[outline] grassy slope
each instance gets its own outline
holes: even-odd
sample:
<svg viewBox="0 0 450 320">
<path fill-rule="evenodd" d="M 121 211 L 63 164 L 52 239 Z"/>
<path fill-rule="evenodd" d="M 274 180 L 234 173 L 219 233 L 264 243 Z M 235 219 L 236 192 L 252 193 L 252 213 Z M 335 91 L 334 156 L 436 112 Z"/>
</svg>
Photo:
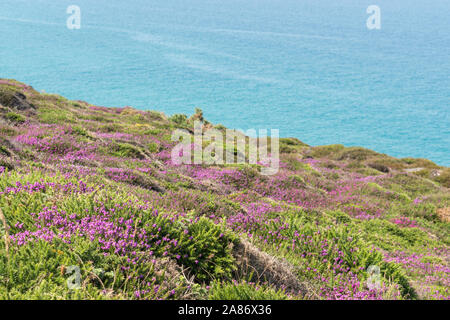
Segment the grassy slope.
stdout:
<svg viewBox="0 0 450 320">
<path fill-rule="evenodd" d="M 190 118 L 180 115 L 169 118 L 159 112 L 99 107 L 80 101 L 70 101 L 60 96 L 40 93 L 28 86 L 12 80 L 0 80 L 0 214 L 0 234 L 5 241 L 0 241 L 0 299 L 30 298 L 53 299 L 156 299 L 384 299 L 449 299 L 449 244 L 450 170 L 425 159 L 398 159 L 366 149 L 339 145 L 311 147 L 293 138 L 280 139 L 282 169 L 276 176 L 261 176 L 256 166 L 240 165 L 216 167 L 175 166 L 170 163 L 171 133 L 175 128 L 190 128 L 193 118 L 202 118 L 200 112 Z M 367 269 L 371 264 L 380 267 L 381 289 L 369 289 Z M 79 266 L 81 273 L 81 289 L 69 290 L 70 266 Z"/>
</svg>

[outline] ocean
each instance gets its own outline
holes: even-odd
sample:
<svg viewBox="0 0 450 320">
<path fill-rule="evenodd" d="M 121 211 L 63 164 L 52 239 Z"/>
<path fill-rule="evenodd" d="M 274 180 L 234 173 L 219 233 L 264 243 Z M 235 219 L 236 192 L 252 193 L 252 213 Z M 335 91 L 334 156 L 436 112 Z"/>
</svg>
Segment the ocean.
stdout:
<svg viewBox="0 0 450 320">
<path fill-rule="evenodd" d="M 239 129 L 279 129 L 281 136 L 294 136 L 311 145 L 340 143 L 349 146 L 361 146 L 398 157 L 418 157 L 431 159 L 441 165 L 450 165 L 450 0 L 341 0 L 337 1 L 315 0 L 124 0 L 0 0 L 0 78 L 13 78 L 31 85 L 36 89 L 103 106 L 132 106 L 139 109 L 160 110 L 169 115 L 176 113 L 192 114 L 196 107 L 203 109 L 205 117 L 212 122 Z M 380 9 L 381 29 L 370 30 L 366 25 L 368 6 L 376 4 Z M 66 27 L 68 5 L 77 5 L 81 11 L 80 29 L 70 29 Z"/>
</svg>

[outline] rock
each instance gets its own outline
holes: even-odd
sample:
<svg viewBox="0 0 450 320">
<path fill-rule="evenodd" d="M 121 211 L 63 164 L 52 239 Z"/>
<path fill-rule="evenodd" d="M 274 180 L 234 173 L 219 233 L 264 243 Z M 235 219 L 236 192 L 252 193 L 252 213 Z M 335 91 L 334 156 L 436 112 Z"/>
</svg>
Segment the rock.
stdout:
<svg viewBox="0 0 450 320">
<path fill-rule="evenodd" d="M 17 91 L 17 92 L 0 91 L 0 104 L 4 105 L 4 106 L 23 111 L 31 109 L 35 110 L 36 108 L 34 105 L 28 102 L 26 96 L 22 93 Z"/>
</svg>

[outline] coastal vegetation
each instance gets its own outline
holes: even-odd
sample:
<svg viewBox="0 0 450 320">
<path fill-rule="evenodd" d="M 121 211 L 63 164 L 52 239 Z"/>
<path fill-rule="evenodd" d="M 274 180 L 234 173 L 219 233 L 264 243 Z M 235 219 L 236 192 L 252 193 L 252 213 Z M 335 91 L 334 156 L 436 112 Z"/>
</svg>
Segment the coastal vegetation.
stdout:
<svg viewBox="0 0 450 320">
<path fill-rule="evenodd" d="M 277 174 L 270 176 L 261 175 L 257 165 L 175 165 L 171 160 L 171 132 L 176 129 L 192 130 L 194 120 L 202 121 L 206 128 L 215 126 L 205 120 L 199 108 L 192 117 L 177 114 L 169 117 L 159 112 L 97 106 L 52 94 L 40 93 L 29 86 L 14 80 L 0 79 L 0 299 L 449 299 L 450 169 L 424 159 L 396 158 L 360 147 L 346 147 L 342 145 L 310 146 L 295 138 L 280 138 L 280 168 Z M 375 276 L 367 271 L 373 265 L 380 271 Z M 215 125 L 218 130 L 226 130 L 223 125 Z M 79 270 L 78 283 L 73 271 Z"/>
</svg>

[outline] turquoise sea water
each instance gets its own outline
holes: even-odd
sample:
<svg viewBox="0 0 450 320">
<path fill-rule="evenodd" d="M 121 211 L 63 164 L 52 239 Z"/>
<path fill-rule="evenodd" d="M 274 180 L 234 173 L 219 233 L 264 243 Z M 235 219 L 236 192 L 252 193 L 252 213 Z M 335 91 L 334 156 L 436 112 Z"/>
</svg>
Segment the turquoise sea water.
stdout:
<svg viewBox="0 0 450 320">
<path fill-rule="evenodd" d="M 142 109 L 155 109 L 168 113 L 192 113 L 195 107 L 202 108 L 207 119 L 230 127 L 243 129 L 278 128 L 281 136 L 294 136 L 312 145 L 338 143 L 363 146 L 398 157 L 422 157 L 431 159 L 442 165 L 450 165 L 450 1 L 446 0 L 342 0 L 336 1 L 314 0 L 125 0 L 0 0 L 0 77 L 14 78 L 46 91 L 104 106 L 131 106 Z M 81 9 L 81 30 L 66 29 L 66 10 L 69 5 L 78 5 Z M 373 3 L 381 7 L 381 30 L 367 30 L 367 7 Z"/>
</svg>

